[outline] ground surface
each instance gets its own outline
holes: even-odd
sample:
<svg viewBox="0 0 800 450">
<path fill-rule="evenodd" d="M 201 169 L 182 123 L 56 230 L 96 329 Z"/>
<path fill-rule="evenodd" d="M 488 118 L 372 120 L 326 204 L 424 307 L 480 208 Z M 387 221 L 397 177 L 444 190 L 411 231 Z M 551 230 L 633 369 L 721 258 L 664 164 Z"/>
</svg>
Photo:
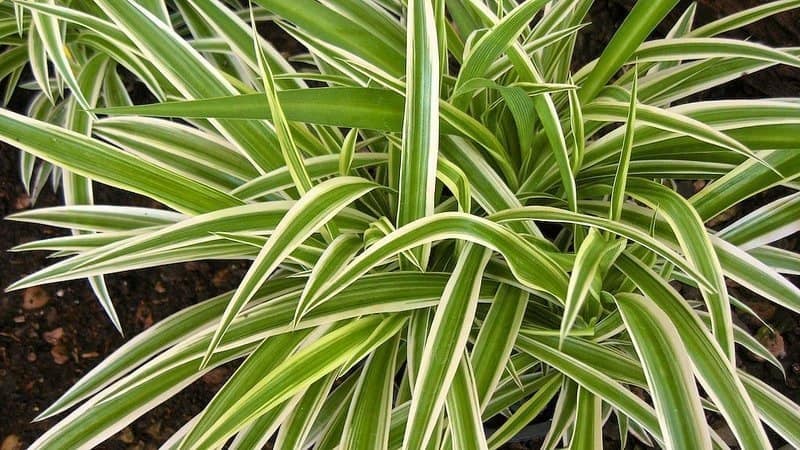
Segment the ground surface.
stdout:
<svg viewBox="0 0 800 450">
<path fill-rule="evenodd" d="M 20 292 L 0 293 L 0 406 L 0 450 L 24 448 L 51 426 L 55 420 L 30 423 L 35 416 L 89 370 L 125 341 L 110 324 L 84 281 L 45 286 Z M 247 265 L 203 262 L 169 266 L 158 270 L 142 270 L 108 277 L 108 283 L 127 337 L 133 336 L 173 312 L 236 286 Z M 202 408 L 233 369 L 226 367 L 213 372 L 172 399 L 149 413 L 99 448 L 114 449 L 153 449 Z M 747 301 L 781 336 L 768 336 L 786 369 L 786 379 L 776 370 L 743 354 L 739 361 L 751 372 L 767 381 L 800 404 L 800 318 L 784 310 L 778 309 L 733 286 L 738 297 Z M 62 230 L 0 220 L 0 288 L 50 263 L 42 253 L 8 253 L 7 249 L 22 243 L 63 234 Z M 745 81 L 713 91 L 712 96 L 734 98 L 757 96 L 796 96 L 800 90 L 800 74 L 796 71 L 780 69 L 748 77 Z M 592 26 L 581 43 L 581 54 L 587 61 L 607 41 L 632 0 L 598 1 L 592 12 Z M 0 150 L 0 217 L 31 207 L 17 174 L 18 153 L 3 146 Z M 746 32 L 756 40 L 775 45 L 800 45 L 798 14 L 785 14 L 772 21 L 749 27 Z M 757 0 L 707 0 L 701 2 L 700 15 L 704 19 L 761 3 Z M 154 206 L 149 200 L 123 194 L 102 185 L 96 189 L 97 203 Z M 60 196 L 46 188 L 35 206 L 51 206 L 60 204 Z M 755 208 L 768 199 L 764 197 L 748 202 L 735 212 L 735 217 Z M 742 315 L 741 323 L 755 334 L 759 332 L 760 322 Z M 781 244 L 797 250 L 799 241 L 796 235 Z M 532 441 L 508 446 L 514 449 L 537 448 Z M 609 442 L 608 448 L 614 448 L 615 442 Z"/>
</svg>

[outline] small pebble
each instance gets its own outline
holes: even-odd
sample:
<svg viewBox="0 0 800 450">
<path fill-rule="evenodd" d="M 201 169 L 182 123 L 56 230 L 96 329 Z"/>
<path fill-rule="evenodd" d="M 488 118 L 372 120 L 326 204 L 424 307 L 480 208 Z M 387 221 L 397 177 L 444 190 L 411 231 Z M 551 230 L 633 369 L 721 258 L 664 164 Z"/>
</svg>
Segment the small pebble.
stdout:
<svg viewBox="0 0 800 450">
<path fill-rule="evenodd" d="M 212 279 L 212 284 L 216 287 L 221 287 L 230 279 L 231 273 L 229 268 L 223 268 L 215 273 Z"/>
<path fill-rule="evenodd" d="M 166 288 L 164 286 L 161 281 L 157 281 L 159 282 L 156 282 L 154 289 L 157 293 L 164 293 L 166 292 Z"/>
<path fill-rule="evenodd" d="M 0 450 L 22 450 L 22 445 L 20 437 L 14 434 L 6 436 L 0 445 Z"/>
<path fill-rule="evenodd" d="M 205 383 L 211 385 L 217 385 L 221 384 L 226 381 L 230 373 L 228 369 L 223 367 L 219 367 L 214 369 L 203 375 L 202 380 Z"/>
<path fill-rule="evenodd" d="M 135 441 L 135 437 L 130 427 L 125 427 L 120 433 L 117 438 L 120 441 L 126 444 L 130 444 L 134 442 Z"/>
<path fill-rule="evenodd" d="M 757 340 L 771 353 L 780 360 L 786 356 L 785 342 L 781 334 L 771 332 L 766 327 L 762 327 L 758 332 L 756 336 Z"/>
<path fill-rule="evenodd" d="M 59 327 L 51 331 L 43 333 L 43 337 L 45 341 L 52 345 L 56 345 L 60 343 L 64 335 L 64 331 L 62 327 Z"/>
<path fill-rule="evenodd" d="M 31 206 L 31 199 L 28 194 L 23 193 L 15 199 L 14 204 L 14 209 L 19 210 L 26 209 Z"/>
<path fill-rule="evenodd" d="M 50 298 L 49 294 L 45 290 L 40 287 L 32 287 L 27 289 L 26 289 L 23 295 L 23 301 L 22 308 L 26 310 L 32 310 L 42 308 L 49 302 Z"/>
<path fill-rule="evenodd" d="M 62 345 L 56 345 L 51 349 L 50 353 L 53 358 L 54 362 L 58 365 L 62 365 L 68 362 L 70 358 L 68 353 L 66 347 Z"/>
<path fill-rule="evenodd" d="M 135 315 L 135 319 L 136 323 L 140 325 L 144 328 L 148 328 L 153 325 L 154 322 L 150 308 L 143 302 L 140 302 L 137 307 Z"/>
</svg>

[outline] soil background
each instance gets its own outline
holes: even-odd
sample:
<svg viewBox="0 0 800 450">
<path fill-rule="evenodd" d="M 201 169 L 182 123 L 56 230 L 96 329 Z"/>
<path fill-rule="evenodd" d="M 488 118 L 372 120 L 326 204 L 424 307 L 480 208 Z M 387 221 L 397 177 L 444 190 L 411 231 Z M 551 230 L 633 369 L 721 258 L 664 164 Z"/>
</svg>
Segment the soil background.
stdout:
<svg viewBox="0 0 800 450">
<path fill-rule="evenodd" d="M 129 338 L 176 311 L 217 294 L 235 288 L 247 267 L 246 262 L 193 262 L 154 269 L 120 273 L 106 278 L 125 332 L 124 338 L 113 328 L 85 281 L 61 283 L 12 292 L 0 292 L 0 441 L 0 450 L 25 448 L 59 419 L 30 422 L 79 379 Z M 742 352 L 738 362 L 751 373 L 767 381 L 794 401 L 800 404 L 800 317 L 773 305 L 733 285 L 736 296 L 747 302 L 778 334 L 766 336 L 759 320 L 743 315 L 736 317 L 742 326 L 769 341 L 785 367 L 786 378 L 777 370 Z M 235 366 L 228 365 L 213 371 L 97 448 L 134 450 L 156 448 L 203 407 L 224 382 Z M 14 253 L 7 250 L 22 243 L 66 234 L 62 229 L 0 220 L 0 289 L 50 263 L 43 252 Z M 748 76 L 743 79 L 712 90 L 695 99 L 797 96 L 800 91 L 800 71 L 780 67 Z M 598 0 L 590 13 L 591 26 L 579 38 L 576 67 L 597 56 L 635 2 L 631 0 Z M 16 150 L 0 144 L 0 217 L 33 207 L 18 175 L 19 154 Z M 750 26 L 731 35 L 777 46 L 800 46 L 800 14 L 791 11 Z M 698 6 L 698 22 L 702 23 L 764 2 L 757 0 L 701 0 Z M 161 207 L 151 200 L 96 184 L 96 204 Z M 774 198 L 777 192 L 768 192 L 746 202 L 717 223 L 722 226 Z M 295 53 L 299 47 L 272 26 L 263 31 L 283 51 Z M 61 205 L 61 194 L 45 187 L 34 207 Z M 683 2 L 655 34 L 663 35 L 689 2 Z M 509 449 L 538 449 L 534 440 L 507 445 Z M 800 249 L 796 234 L 779 243 L 786 248 Z M 23 111 L 27 99 L 17 98 L 11 108 Z M 619 448 L 619 443 L 609 440 L 605 448 Z M 722 426 L 718 431 L 726 438 L 731 433 Z M 783 445 L 779 438 L 773 437 L 776 447 Z M 136 96 L 136 86 L 131 85 L 132 95 Z M 693 185 L 695 189 L 703 188 L 701 182 Z"/>
</svg>

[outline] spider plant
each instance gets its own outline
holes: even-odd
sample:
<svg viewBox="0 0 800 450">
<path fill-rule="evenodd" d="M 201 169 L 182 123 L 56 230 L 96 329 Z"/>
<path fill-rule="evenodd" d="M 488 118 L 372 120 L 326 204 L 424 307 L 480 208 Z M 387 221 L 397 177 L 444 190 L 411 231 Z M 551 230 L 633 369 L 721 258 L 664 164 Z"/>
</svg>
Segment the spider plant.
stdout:
<svg viewBox="0 0 800 450">
<path fill-rule="evenodd" d="M 800 313 L 800 290 L 784 276 L 800 274 L 800 255 L 773 244 L 797 230 L 800 106 L 797 98 L 692 102 L 703 91 L 776 64 L 800 67 L 800 50 L 720 37 L 724 33 L 800 5 L 800 0 L 779 0 L 696 27 L 692 4 L 663 38 L 647 40 L 678 0 L 639 0 L 598 58 L 580 69 L 572 65 L 577 34 L 584 32 L 591 0 L 254 0 L 252 5 L 232 0 L 45 1 L 15 0 L 2 4 L 4 39 L 36 56 L 36 84 L 49 100 L 65 85 L 64 119 L 54 123 L 0 109 L 0 139 L 62 170 L 66 206 L 19 212 L 8 219 L 64 227 L 72 235 L 23 244 L 15 250 L 48 250 L 64 259 L 11 285 L 15 289 L 130 270 L 201 259 L 249 259 L 253 261 L 238 289 L 182 310 L 140 333 L 91 371 L 38 418 L 67 414 L 30 448 L 92 448 L 217 366 L 238 360 L 242 363 L 209 404 L 164 444 L 164 448 L 292 449 L 496 449 L 533 422 L 550 422 L 542 448 L 599 449 L 607 432 L 667 449 L 728 448 L 709 421 L 725 421 L 742 449 L 771 449 L 766 430 L 800 447 L 800 407 L 735 364 L 737 345 L 783 370 L 780 361 L 732 320 L 732 310 L 750 311 L 727 291 L 726 278 L 780 306 Z M 165 205 L 164 210 L 91 204 L 91 181 L 143 194 Z M 733 206 L 777 185 L 791 192 L 715 232 L 705 224 Z M 308 50 L 288 59 L 256 32 L 261 22 L 273 21 Z M 115 68 L 125 66 L 155 103 L 132 103 Z M 677 182 L 700 179 L 712 182 L 687 199 L 676 191 Z M 38 43 L 17 39 L 17 24 Z M 113 303 L 102 301 L 113 319 Z"/>
</svg>

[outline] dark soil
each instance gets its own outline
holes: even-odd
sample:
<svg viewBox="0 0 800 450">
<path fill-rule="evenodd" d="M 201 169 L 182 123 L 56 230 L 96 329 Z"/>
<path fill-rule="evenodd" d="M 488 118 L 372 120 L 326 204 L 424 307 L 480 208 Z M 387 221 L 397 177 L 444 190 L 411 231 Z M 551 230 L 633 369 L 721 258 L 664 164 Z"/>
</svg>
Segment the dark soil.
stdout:
<svg viewBox="0 0 800 450">
<path fill-rule="evenodd" d="M 24 448 L 55 423 L 58 418 L 32 423 L 32 419 L 86 373 L 126 341 L 113 328 L 85 281 L 43 286 L 20 292 L 0 293 L 0 404 L 4 409 L 0 417 L 0 448 Z M 235 287 L 247 266 L 243 263 L 197 262 L 107 276 L 107 282 L 127 337 L 134 336 L 152 324 L 187 306 Z M 203 407 L 225 380 L 233 367 L 224 367 L 213 372 L 143 417 L 98 448 L 111 449 L 155 449 Z M 800 403 L 800 321 L 797 315 L 762 301 L 743 289 L 733 286 L 734 293 L 749 304 L 781 335 L 773 338 L 777 347 L 782 339 L 786 379 L 770 366 L 743 354 L 739 362 L 749 372 L 767 381 L 794 401 Z M 741 81 L 713 90 L 711 97 L 739 98 L 759 96 L 796 96 L 800 85 L 800 73 L 794 70 L 779 68 L 746 77 Z M 592 9 L 592 24 L 579 43 L 580 54 L 585 61 L 595 57 L 616 29 L 633 0 L 601 0 Z M 18 152 L 0 144 L 0 217 L 31 207 L 18 176 Z M 799 15 L 791 12 L 749 27 L 736 37 L 751 37 L 758 42 L 787 46 L 798 45 Z M 4 252 L 0 257 L 0 289 L 49 264 L 45 254 Z M 0 251 L 31 241 L 66 234 L 64 230 L 0 220 Z M 756 0 L 702 0 L 697 13 L 701 22 L 760 3 Z M 152 201 L 97 184 L 96 203 L 160 207 Z M 55 206 L 61 203 L 59 195 L 45 188 L 35 207 Z M 736 218 L 769 200 L 768 194 L 745 203 L 736 213 Z M 762 324 L 742 314 L 740 322 L 755 335 Z M 800 249 L 796 235 L 780 243 L 788 248 Z M 533 442 L 508 445 L 512 449 L 538 448 Z M 295 43 L 288 41 L 282 48 L 292 52 Z M 669 28 L 661 27 L 656 33 L 664 34 Z M 274 30 L 268 29 L 269 36 L 279 36 Z M 608 448 L 615 448 L 615 442 L 608 442 Z"/>
</svg>

